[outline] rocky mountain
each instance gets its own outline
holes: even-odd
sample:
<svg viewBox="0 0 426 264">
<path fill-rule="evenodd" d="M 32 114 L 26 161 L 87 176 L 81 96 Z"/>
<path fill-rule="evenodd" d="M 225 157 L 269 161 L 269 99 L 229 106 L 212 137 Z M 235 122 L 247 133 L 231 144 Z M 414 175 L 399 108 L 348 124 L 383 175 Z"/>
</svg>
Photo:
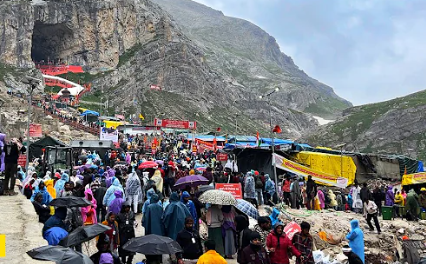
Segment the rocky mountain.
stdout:
<svg viewBox="0 0 426 264">
<path fill-rule="evenodd" d="M 33 61 L 40 62 L 54 61 L 82 65 L 87 72 L 83 74 L 66 74 L 66 79 L 92 83 L 92 93 L 82 99 L 100 102 L 108 101 L 109 109 L 101 110 L 110 113 L 126 110 L 127 114 L 136 115 L 142 112 L 149 121 L 155 117 L 187 119 L 198 121 L 199 129 L 212 130 L 219 126 L 229 133 L 254 133 L 258 130 L 267 132 L 269 125 L 269 109 L 273 116 L 273 124 L 280 124 L 286 137 L 299 137 L 305 130 L 317 127 L 317 121 L 305 112 L 325 117 L 332 115 L 349 106 L 348 102 L 336 96 L 331 88 L 309 77 L 294 64 L 291 58 L 281 53 L 275 39 L 256 26 L 244 20 L 225 17 L 219 12 L 190 1 L 178 0 L 169 1 L 129 0 L 96 1 L 92 0 L 56 0 L 46 1 L 0 1 L 0 15 L 4 18 L 0 23 L 0 62 L 4 67 L 5 76 L 14 75 L 16 69 L 34 67 Z M 257 97 L 277 86 L 281 88 L 280 92 L 273 95 L 270 103 Z M 0 85 L 9 88 L 15 88 L 9 82 L 0 80 Z M 155 91 L 150 89 L 151 85 L 161 86 L 162 91 Z"/>
<path fill-rule="evenodd" d="M 310 144 L 333 147 L 339 144 L 345 144 L 344 149 L 351 151 L 357 151 L 371 153 L 395 153 L 404 154 L 414 158 L 426 160 L 426 116 L 423 111 L 426 111 L 426 91 L 422 91 L 407 96 L 398 98 L 388 101 L 349 108 L 343 112 L 343 116 L 336 121 L 325 126 L 318 128 L 305 138 Z"/>
<path fill-rule="evenodd" d="M 260 94 L 268 92 L 276 87 L 280 87 L 281 91 L 275 95 L 273 100 L 282 106 L 304 112 L 327 118 L 331 118 L 345 109 L 352 105 L 336 95 L 332 88 L 310 77 L 296 66 L 292 59 L 281 51 L 275 39 L 259 27 L 245 20 L 226 16 L 221 12 L 190 0 L 152 0 L 169 12 L 177 24 L 182 27 L 184 33 L 200 47 L 205 52 L 206 62 L 218 72 L 225 76 L 227 81 L 233 84 L 244 87 L 246 91 L 244 98 L 256 99 Z"/>
</svg>

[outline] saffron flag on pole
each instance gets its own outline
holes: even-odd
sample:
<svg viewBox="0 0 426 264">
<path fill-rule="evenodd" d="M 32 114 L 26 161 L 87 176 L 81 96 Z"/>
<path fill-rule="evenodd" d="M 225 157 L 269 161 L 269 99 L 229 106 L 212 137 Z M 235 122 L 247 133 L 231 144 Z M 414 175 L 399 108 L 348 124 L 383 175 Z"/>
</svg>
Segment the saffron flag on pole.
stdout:
<svg viewBox="0 0 426 264">
<path fill-rule="evenodd" d="M 261 146 L 259 145 L 261 145 L 259 132 L 257 132 L 256 137 L 256 146 L 259 147 Z"/>
<path fill-rule="evenodd" d="M 145 120 L 144 116 L 141 114 L 139 114 L 139 117 L 141 120 Z"/>
</svg>

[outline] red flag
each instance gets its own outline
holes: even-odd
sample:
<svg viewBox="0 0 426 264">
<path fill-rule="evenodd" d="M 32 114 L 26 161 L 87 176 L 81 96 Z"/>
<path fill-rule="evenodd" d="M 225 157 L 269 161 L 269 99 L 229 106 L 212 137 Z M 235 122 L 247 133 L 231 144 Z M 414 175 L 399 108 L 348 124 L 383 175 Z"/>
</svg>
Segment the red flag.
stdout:
<svg viewBox="0 0 426 264">
<path fill-rule="evenodd" d="M 213 140 L 213 145 L 214 151 L 216 151 L 217 145 L 217 143 L 216 136 Z"/>
<path fill-rule="evenodd" d="M 218 127 L 216 130 L 216 132 L 220 132 L 221 131 L 221 127 Z"/>
<path fill-rule="evenodd" d="M 276 125 L 273 130 L 274 133 L 281 133 L 282 132 L 281 128 L 277 125 Z"/>
</svg>

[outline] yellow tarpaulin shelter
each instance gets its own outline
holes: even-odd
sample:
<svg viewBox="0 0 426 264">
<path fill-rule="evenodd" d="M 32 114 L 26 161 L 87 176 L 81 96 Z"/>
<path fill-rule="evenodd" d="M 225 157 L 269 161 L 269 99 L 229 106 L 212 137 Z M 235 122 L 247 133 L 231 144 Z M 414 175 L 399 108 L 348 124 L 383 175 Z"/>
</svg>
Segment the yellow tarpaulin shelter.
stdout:
<svg viewBox="0 0 426 264">
<path fill-rule="evenodd" d="M 84 108 L 80 108 L 82 107 L 78 108 L 78 112 L 79 111 L 82 113 L 88 110 L 89 109 Z"/>
<path fill-rule="evenodd" d="M 426 172 L 421 172 L 419 173 L 403 175 L 401 184 L 402 186 L 416 184 L 425 184 L 426 182 Z"/>
<path fill-rule="evenodd" d="M 275 162 L 277 168 L 302 176 L 306 179 L 310 175 L 315 182 L 325 185 L 329 186 L 333 186 L 337 187 L 344 188 L 353 183 L 354 177 L 349 179 L 349 178 L 342 177 L 319 171 L 287 159 L 275 153 L 273 161 Z"/>
<path fill-rule="evenodd" d="M 103 123 L 104 123 L 106 128 L 112 128 L 116 129 L 119 125 L 123 125 L 125 123 L 122 121 L 116 121 L 104 120 Z"/>
<path fill-rule="evenodd" d="M 352 158 L 348 156 L 323 153 L 315 152 L 302 151 L 291 156 L 291 160 L 295 162 L 310 168 L 313 170 L 321 172 L 338 177 L 347 178 L 349 185 L 353 183 L 355 179 L 356 170 L 356 166 Z"/>
</svg>

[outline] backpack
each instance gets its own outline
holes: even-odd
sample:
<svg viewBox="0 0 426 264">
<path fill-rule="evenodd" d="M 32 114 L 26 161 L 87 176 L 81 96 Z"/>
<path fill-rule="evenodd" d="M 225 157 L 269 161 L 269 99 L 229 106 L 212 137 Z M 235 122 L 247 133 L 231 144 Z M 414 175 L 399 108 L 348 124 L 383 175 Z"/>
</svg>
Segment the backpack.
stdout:
<svg viewBox="0 0 426 264">
<path fill-rule="evenodd" d="M 257 189 L 261 189 L 263 188 L 263 184 L 260 178 L 261 177 L 257 177 L 255 183 L 255 188 Z"/>
</svg>

